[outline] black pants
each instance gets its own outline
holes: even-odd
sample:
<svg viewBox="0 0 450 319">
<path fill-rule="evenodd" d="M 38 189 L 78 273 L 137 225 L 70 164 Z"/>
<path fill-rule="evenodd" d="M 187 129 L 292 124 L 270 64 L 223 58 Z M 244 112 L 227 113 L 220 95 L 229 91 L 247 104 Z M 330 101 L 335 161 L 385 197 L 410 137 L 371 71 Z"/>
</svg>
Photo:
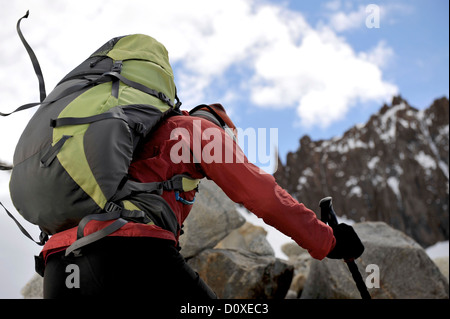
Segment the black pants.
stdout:
<svg viewBox="0 0 450 319">
<path fill-rule="evenodd" d="M 44 298 L 106 298 L 110 297 L 119 298 L 134 298 L 151 300 L 160 299 L 168 300 L 213 299 L 217 296 L 186 263 L 183 257 L 170 241 L 154 238 L 139 238 L 106 237 L 81 249 L 81 256 L 64 256 L 64 251 L 50 255 L 48 259 L 44 274 Z"/>
</svg>

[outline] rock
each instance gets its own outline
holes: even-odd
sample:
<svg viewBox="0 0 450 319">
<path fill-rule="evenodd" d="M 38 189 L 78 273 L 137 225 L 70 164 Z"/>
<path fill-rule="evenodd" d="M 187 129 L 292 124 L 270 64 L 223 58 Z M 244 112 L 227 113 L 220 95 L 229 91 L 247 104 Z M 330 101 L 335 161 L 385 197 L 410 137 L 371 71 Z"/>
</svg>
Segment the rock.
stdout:
<svg viewBox="0 0 450 319">
<path fill-rule="evenodd" d="M 285 299 L 298 299 L 298 294 L 294 291 L 289 289 L 285 297 Z"/>
<path fill-rule="evenodd" d="M 196 200 L 192 210 L 186 219 L 183 226 L 184 233 L 180 238 L 180 245 L 182 248 L 180 252 L 186 259 L 194 256 L 205 249 L 212 248 L 232 231 L 245 223 L 245 219 L 235 210 L 235 205 L 214 182 L 203 179 L 200 184 Z"/>
<path fill-rule="evenodd" d="M 302 254 L 292 259 L 290 259 L 293 265 L 294 269 L 294 275 L 293 279 L 291 283 L 290 290 L 296 293 L 297 297 L 300 297 L 304 289 L 306 281 L 309 275 L 310 271 L 311 264 L 313 259 L 310 255 L 306 253 L 307 254 Z"/>
<path fill-rule="evenodd" d="M 355 223 L 354 227 L 365 246 L 365 250 L 363 254 L 356 262 L 365 282 L 376 286 L 368 290 L 373 299 L 436 299 L 449 298 L 449 289 L 448 282 L 435 264 L 428 256 L 423 248 L 415 241 L 401 232 L 396 230 L 382 222 Z M 303 291 L 301 297 L 307 299 L 313 298 L 338 299 L 360 299 L 359 293 L 348 269 L 343 261 L 326 258 L 322 261 L 312 260 L 310 272 Z"/>
<path fill-rule="evenodd" d="M 289 263 L 293 265 L 294 269 L 293 279 L 289 289 L 289 293 L 285 298 L 298 298 L 301 294 L 304 288 L 304 285 L 309 274 L 310 268 L 311 263 L 313 259 L 307 251 L 294 242 L 284 244 L 281 248 L 284 253 L 289 257 Z"/>
<path fill-rule="evenodd" d="M 448 282 L 449 278 L 449 257 L 447 256 L 445 257 L 440 257 L 436 258 L 433 260 L 438 267 L 439 269 L 446 278 Z"/>
<path fill-rule="evenodd" d="M 244 250 L 253 253 L 257 255 L 267 255 L 274 256 L 275 254 L 273 249 L 266 237 L 267 233 L 263 227 L 257 226 L 247 222 L 239 228 L 232 231 L 230 234 L 217 244 L 215 248 L 221 249 Z"/>
<path fill-rule="evenodd" d="M 43 278 L 39 275 L 36 272 L 26 285 L 22 288 L 21 293 L 25 299 L 42 299 L 43 297 Z"/>
<path fill-rule="evenodd" d="M 188 263 L 215 292 L 219 298 L 232 299 L 275 299 L 284 298 L 291 283 L 293 271 L 293 267 L 284 261 L 273 256 L 263 256 L 250 253 L 242 250 L 236 251 L 221 249 L 209 249 L 203 251 L 198 255 L 190 259 Z"/>
<path fill-rule="evenodd" d="M 283 244 L 281 247 L 282 252 L 286 254 L 289 258 L 294 258 L 300 255 L 305 254 L 309 254 L 306 249 L 303 248 L 298 245 L 297 243 L 293 242 L 290 242 Z"/>
</svg>

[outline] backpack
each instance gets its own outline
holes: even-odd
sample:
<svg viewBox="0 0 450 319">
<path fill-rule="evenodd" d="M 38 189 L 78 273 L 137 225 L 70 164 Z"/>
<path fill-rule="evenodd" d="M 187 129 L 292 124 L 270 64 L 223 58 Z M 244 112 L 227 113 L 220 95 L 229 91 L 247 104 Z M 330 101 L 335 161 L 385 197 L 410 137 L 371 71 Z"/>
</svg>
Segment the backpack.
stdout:
<svg viewBox="0 0 450 319">
<path fill-rule="evenodd" d="M 180 227 L 173 211 L 161 195 L 163 191 L 174 191 L 178 200 L 184 201 L 178 193 L 197 189 L 199 181 L 184 175 L 177 175 L 165 182 L 139 183 L 128 179 L 128 169 L 134 154 L 142 142 L 149 138 L 154 129 L 167 117 L 181 114 L 179 109 L 181 104 L 177 96 L 171 67 L 165 47 L 153 38 L 142 34 L 136 34 L 113 38 L 102 46 L 62 79 L 47 97 L 43 77 L 37 59 L 20 31 L 20 20 L 28 17 L 28 13 L 18 21 L 17 30 L 30 56 L 40 83 L 41 102 L 23 105 L 13 112 L 0 114 L 6 116 L 23 109 L 40 105 L 23 132 L 15 149 L 10 184 L 11 199 L 18 212 L 28 221 L 39 226 L 42 232 L 38 244 L 43 245 L 49 236 L 78 225 L 77 239 L 66 251 L 66 256 L 72 252 L 76 255 L 80 248 L 110 234 L 130 221 L 157 225 L 172 232 L 177 237 Z M 113 221 L 108 226 L 84 237 L 84 228 L 90 220 Z M 33 239 L 6 208 L 2 205 L 26 236 Z"/>
</svg>

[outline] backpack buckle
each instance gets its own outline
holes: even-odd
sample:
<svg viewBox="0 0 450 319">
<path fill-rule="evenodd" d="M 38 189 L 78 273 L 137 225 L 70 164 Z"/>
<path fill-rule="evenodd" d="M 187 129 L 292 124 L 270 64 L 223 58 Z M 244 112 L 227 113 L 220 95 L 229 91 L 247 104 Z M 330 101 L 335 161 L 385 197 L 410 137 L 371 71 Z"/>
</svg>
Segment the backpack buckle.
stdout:
<svg viewBox="0 0 450 319">
<path fill-rule="evenodd" d="M 121 73 L 122 68 L 123 64 L 122 61 L 118 60 L 120 61 L 115 61 L 113 67 L 112 66 L 111 72 L 114 72 Z"/>
<path fill-rule="evenodd" d="M 175 189 L 174 184 L 172 180 L 167 180 L 162 182 L 162 186 L 163 190 L 173 190 Z"/>
<path fill-rule="evenodd" d="M 139 122 L 140 123 L 136 123 L 134 127 L 134 131 L 139 135 L 144 135 L 144 134 L 146 130 L 146 128 L 144 124 Z"/>
<path fill-rule="evenodd" d="M 106 203 L 104 210 L 105 211 L 108 213 L 113 213 L 122 211 L 122 207 L 112 202 L 107 202 L 109 203 Z"/>
<path fill-rule="evenodd" d="M 159 99 L 173 107 L 173 103 L 172 102 L 164 93 L 160 92 L 158 92 L 158 95 L 157 93 Z"/>
</svg>

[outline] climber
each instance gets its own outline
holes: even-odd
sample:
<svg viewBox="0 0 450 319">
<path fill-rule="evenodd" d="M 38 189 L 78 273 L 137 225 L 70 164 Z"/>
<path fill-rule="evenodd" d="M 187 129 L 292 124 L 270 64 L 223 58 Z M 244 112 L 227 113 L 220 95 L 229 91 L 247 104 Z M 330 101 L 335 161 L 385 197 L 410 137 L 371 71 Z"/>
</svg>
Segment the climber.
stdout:
<svg viewBox="0 0 450 319">
<path fill-rule="evenodd" d="M 182 225 L 192 208 L 200 179 L 210 178 L 235 202 L 243 205 L 250 211 L 291 238 L 308 251 L 313 258 L 357 258 L 362 252 L 359 239 L 351 226 L 340 224 L 333 229 L 318 219 L 312 211 L 294 199 L 277 184 L 273 176 L 261 172 L 259 168 L 248 161 L 237 143 L 236 127 L 220 104 L 200 105 L 189 112 L 181 110 L 167 51 L 163 45 L 151 37 L 139 34 L 112 38 L 62 79 L 52 92 L 46 97 L 43 78 L 36 56 L 20 32 L 20 21 L 28 16 L 28 11 L 17 23 L 18 33 L 29 54 L 40 84 L 41 102 L 23 105 L 11 113 L 0 113 L 2 117 L 34 106 L 41 105 L 26 127 L 16 148 L 10 184 L 11 197 L 15 206 L 25 219 L 39 226 L 42 232 L 38 244 L 45 244 L 36 260 L 36 271 L 44 277 L 44 298 L 87 298 L 91 297 L 136 298 L 174 300 L 216 298 L 215 294 L 188 264 L 178 250 Z M 27 237 L 33 239 L 14 217 L 3 207 Z M 213 146 L 208 140 L 205 136 L 214 138 Z M 181 151 L 183 156 L 173 156 Z"/>
<path fill-rule="evenodd" d="M 243 152 L 227 133 L 212 122 L 183 111 L 182 115 L 170 117 L 154 133 L 131 164 L 129 173 L 135 181 L 144 182 L 167 179 L 176 174 L 185 174 L 197 179 L 205 177 L 214 181 L 234 202 L 242 204 L 248 209 L 266 222 L 290 237 L 309 252 L 312 257 L 320 260 L 328 256 L 332 258 L 341 258 L 350 251 L 356 259 L 362 252 L 353 252 L 352 241 L 358 242 L 358 238 L 352 227 L 343 223 L 338 234 L 333 235 L 333 230 L 317 218 L 314 212 L 295 200 L 279 186 L 270 174 L 260 174 L 260 169 L 247 161 Z M 52 298 L 88 296 L 108 296 L 126 292 L 127 297 L 133 295 L 177 298 L 215 298 L 215 294 L 187 264 L 176 248 L 177 239 L 171 232 L 155 226 L 135 223 L 129 223 L 109 236 L 84 247 L 79 257 L 65 256 L 64 249 L 73 243 L 76 237 L 76 227 L 52 236 L 44 247 L 42 254 L 46 261 L 44 281 L 44 298 Z M 181 141 L 185 140 L 192 151 L 195 136 L 202 136 L 202 131 L 215 128 L 222 138 L 223 156 L 228 152 L 232 152 L 236 158 L 245 158 L 245 162 L 239 161 L 228 163 L 224 160 L 206 163 L 200 159 L 172 163 L 170 156 L 170 150 Z M 193 206 L 177 200 L 172 192 L 164 192 L 162 196 L 171 207 L 181 225 Z M 66 287 L 65 281 L 69 273 L 65 270 L 69 264 L 77 264 L 80 268 L 80 287 L 70 289 Z M 237 131 L 221 105 L 212 105 L 231 129 Z M 90 233 L 101 227 L 104 222 L 92 221 L 86 227 L 86 232 Z M 195 190 L 183 193 L 185 201 L 193 201 L 195 194 Z M 190 136 L 179 136 L 173 139 L 173 131 L 180 128 Z M 204 147 L 209 141 L 202 139 L 199 143 Z"/>
</svg>

